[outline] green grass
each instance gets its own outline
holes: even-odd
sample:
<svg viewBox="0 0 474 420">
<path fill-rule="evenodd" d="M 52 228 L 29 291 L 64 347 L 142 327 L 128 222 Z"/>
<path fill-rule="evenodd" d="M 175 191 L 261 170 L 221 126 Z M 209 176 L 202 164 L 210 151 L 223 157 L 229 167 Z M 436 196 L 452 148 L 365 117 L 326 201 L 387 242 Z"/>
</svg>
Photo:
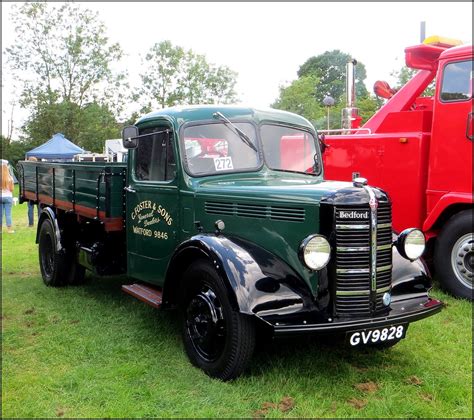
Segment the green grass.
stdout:
<svg viewBox="0 0 474 420">
<path fill-rule="evenodd" d="M 180 338 L 178 317 L 175 313 L 157 311 L 120 292 L 124 278 L 91 279 L 85 286 L 57 289 L 44 287 L 39 274 L 34 229 L 26 227 L 26 204 L 14 207 L 14 222 L 16 233 L 2 236 L 2 305 L 3 342 L 2 355 L 2 417 L 263 417 L 440 417 L 472 418 L 472 303 L 452 298 L 435 289 L 432 294 L 448 303 L 442 313 L 410 325 L 406 339 L 393 348 L 385 351 L 354 350 L 313 340 L 293 340 L 276 343 L 257 353 L 247 373 L 234 382 L 224 383 L 211 379 L 190 364 L 185 356 Z M 286 397 L 291 397 L 286 406 L 279 403 Z"/>
</svg>

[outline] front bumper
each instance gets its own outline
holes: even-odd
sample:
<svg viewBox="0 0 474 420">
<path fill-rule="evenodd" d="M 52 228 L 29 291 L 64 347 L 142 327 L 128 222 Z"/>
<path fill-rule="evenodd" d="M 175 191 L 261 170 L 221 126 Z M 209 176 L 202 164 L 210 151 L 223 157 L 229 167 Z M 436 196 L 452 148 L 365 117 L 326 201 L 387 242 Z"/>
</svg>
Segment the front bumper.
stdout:
<svg viewBox="0 0 474 420">
<path fill-rule="evenodd" d="M 292 322 L 286 323 L 281 320 L 277 321 L 271 321 L 267 320 L 273 328 L 273 332 L 275 336 L 281 336 L 299 334 L 326 334 L 343 333 L 349 331 L 361 329 L 385 327 L 398 324 L 407 324 L 433 315 L 441 311 L 443 304 L 442 302 L 431 298 L 421 300 L 417 299 L 403 300 L 392 303 L 390 311 L 388 315 L 371 318 L 343 319 L 332 319 L 331 321 L 312 323 L 304 320 L 299 322 Z"/>
</svg>

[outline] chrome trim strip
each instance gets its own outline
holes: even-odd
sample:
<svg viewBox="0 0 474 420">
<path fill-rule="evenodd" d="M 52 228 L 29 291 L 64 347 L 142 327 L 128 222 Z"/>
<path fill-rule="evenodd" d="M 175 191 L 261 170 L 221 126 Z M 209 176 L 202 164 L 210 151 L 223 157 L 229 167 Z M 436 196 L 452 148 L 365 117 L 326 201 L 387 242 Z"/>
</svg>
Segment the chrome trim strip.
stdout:
<svg viewBox="0 0 474 420">
<path fill-rule="evenodd" d="M 369 224 L 351 224 L 353 225 L 347 224 L 336 224 L 336 229 L 348 230 L 365 229 L 369 229 Z"/>
<path fill-rule="evenodd" d="M 389 265 L 382 266 L 377 268 L 377 272 L 387 271 L 392 269 L 392 265 L 391 264 Z"/>
<path fill-rule="evenodd" d="M 353 225 L 347 224 L 336 224 L 336 229 L 346 230 L 355 229 L 353 230 L 360 229 L 369 229 L 371 226 L 371 224 L 351 224 Z M 393 224 L 389 223 L 385 223 L 381 224 L 377 224 L 377 228 L 382 229 L 387 228 L 391 228 Z"/>
<path fill-rule="evenodd" d="M 343 296 L 366 296 L 370 294 L 370 290 L 338 290 L 337 292 L 336 290 L 336 295 Z M 392 286 L 388 286 L 386 287 L 380 288 L 376 290 L 377 295 L 378 294 L 386 292 L 390 290 Z"/>
<path fill-rule="evenodd" d="M 358 252 L 369 251 L 371 247 L 348 247 L 340 246 L 336 248 L 337 251 L 344 252 Z M 380 245 L 376 246 L 378 251 L 392 248 L 392 244 L 390 243 L 391 244 Z"/>
<path fill-rule="evenodd" d="M 336 295 L 341 296 L 367 296 L 371 293 L 370 292 L 369 290 L 365 290 L 349 291 L 338 290 L 337 292 L 336 290 Z"/>
<path fill-rule="evenodd" d="M 371 248 L 370 269 L 371 285 L 371 291 L 375 293 L 377 286 L 377 214 L 378 202 L 376 198 L 375 194 L 372 188 L 368 185 L 363 187 L 369 196 L 370 214 L 370 234 L 371 242 L 370 240 Z"/>
<path fill-rule="evenodd" d="M 369 247 L 347 247 L 339 246 L 338 248 L 337 246 L 337 251 L 348 252 L 357 252 L 368 251 L 369 249 Z"/>
<path fill-rule="evenodd" d="M 336 269 L 336 273 L 354 274 L 358 274 L 369 273 L 371 269 L 367 268 L 362 268 L 364 269 Z"/>
</svg>

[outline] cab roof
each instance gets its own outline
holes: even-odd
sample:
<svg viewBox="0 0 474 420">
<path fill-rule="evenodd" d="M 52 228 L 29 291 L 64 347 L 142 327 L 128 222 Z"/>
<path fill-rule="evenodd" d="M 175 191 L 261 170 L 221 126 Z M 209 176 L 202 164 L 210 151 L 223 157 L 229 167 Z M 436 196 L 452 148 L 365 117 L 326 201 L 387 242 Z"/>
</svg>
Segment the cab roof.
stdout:
<svg viewBox="0 0 474 420">
<path fill-rule="evenodd" d="M 456 46 L 448 49 L 442 53 L 441 52 L 440 59 L 445 59 L 449 58 L 450 59 L 460 57 L 472 57 L 473 55 L 473 46 L 471 45 L 459 45 L 461 46 Z"/>
<path fill-rule="evenodd" d="M 229 119 L 240 119 L 252 121 L 258 124 L 263 121 L 270 121 L 297 126 L 304 127 L 313 131 L 315 129 L 308 120 L 296 114 L 269 108 L 267 109 L 257 109 L 248 107 L 229 105 L 186 105 L 166 108 L 147 114 L 139 119 L 136 123 L 138 125 L 150 122 L 161 117 L 165 117 L 169 120 L 173 121 L 177 128 L 186 123 L 209 120 L 213 120 L 213 113 L 220 112 Z"/>
</svg>

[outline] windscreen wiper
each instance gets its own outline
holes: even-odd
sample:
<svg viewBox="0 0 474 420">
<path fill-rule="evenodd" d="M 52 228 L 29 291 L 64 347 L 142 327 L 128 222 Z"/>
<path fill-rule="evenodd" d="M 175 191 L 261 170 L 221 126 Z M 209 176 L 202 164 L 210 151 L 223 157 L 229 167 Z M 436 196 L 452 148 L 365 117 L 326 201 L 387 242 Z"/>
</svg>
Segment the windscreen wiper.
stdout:
<svg viewBox="0 0 474 420">
<path fill-rule="evenodd" d="M 227 127 L 229 124 L 233 129 L 239 136 L 244 143 L 256 152 L 258 153 L 258 151 L 256 147 L 245 133 L 234 124 L 220 112 L 215 112 L 213 115 L 214 118 L 223 120 Z"/>
</svg>

